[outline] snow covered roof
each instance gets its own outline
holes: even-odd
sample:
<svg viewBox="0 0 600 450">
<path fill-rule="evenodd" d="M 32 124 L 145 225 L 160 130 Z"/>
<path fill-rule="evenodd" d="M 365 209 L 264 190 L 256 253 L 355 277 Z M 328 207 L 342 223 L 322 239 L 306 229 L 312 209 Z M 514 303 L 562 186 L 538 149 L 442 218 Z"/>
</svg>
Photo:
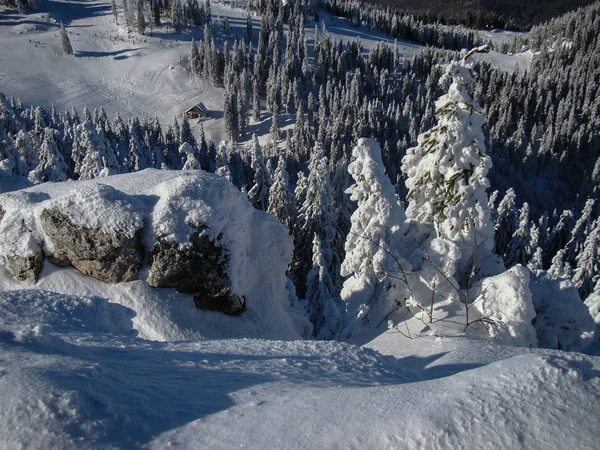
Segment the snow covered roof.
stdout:
<svg viewBox="0 0 600 450">
<path fill-rule="evenodd" d="M 186 113 L 194 111 L 198 113 L 199 114 L 204 115 L 208 114 L 208 110 L 202 102 L 199 103 L 186 111 Z"/>
</svg>

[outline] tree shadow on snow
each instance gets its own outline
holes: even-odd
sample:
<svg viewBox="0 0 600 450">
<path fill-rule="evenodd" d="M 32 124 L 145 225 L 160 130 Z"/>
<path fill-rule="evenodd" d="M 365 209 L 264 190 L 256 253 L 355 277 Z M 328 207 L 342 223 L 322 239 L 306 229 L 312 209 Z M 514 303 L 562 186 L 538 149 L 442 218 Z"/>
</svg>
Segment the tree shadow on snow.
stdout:
<svg viewBox="0 0 600 450">
<path fill-rule="evenodd" d="M 98 3 L 97 1 L 87 0 L 82 0 L 75 2 L 71 2 L 49 1 L 41 3 L 39 10 L 36 13 L 48 12 L 56 19 L 59 24 L 62 21 L 65 26 L 76 20 L 111 14 L 111 10 L 110 3 Z"/>
<path fill-rule="evenodd" d="M 424 357 L 414 356 L 409 356 L 399 359 L 403 366 L 417 377 L 421 381 L 434 380 L 455 375 L 461 372 L 481 367 L 486 364 L 465 363 L 459 364 L 444 364 L 428 367 L 430 365 L 437 360 L 449 353 L 448 351 Z"/>
</svg>

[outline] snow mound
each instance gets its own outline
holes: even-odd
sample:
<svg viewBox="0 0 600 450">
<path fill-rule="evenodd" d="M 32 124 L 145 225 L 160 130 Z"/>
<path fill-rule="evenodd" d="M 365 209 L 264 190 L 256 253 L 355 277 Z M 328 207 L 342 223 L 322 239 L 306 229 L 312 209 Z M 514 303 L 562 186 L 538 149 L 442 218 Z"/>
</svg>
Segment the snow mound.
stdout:
<svg viewBox="0 0 600 450">
<path fill-rule="evenodd" d="M 292 243 L 286 229 L 268 214 L 254 209 L 245 196 L 225 179 L 202 171 L 163 171 L 150 169 L 140 172 L 80 182 L 46 183 L 26 190 L 0 195 L 0 205 L 4 214 L 0 223 L 0 252 L 4 255 L 30 256 L 41 251 L 53 252 L 44 234 L 43 211 L 56 210 L 78 226 L 133 236 L 141 228 L 147 256 L 160 239 L 176 242 L 181 247 L 190 246 L 190 233 L 199 226 L 204 227 L 210 238 L 227 250 L 226 274 L 230 279 L 232 293 L 245 299 L 247 310 L 239 317 L 228 317 L 216 312 L 199 310 L 194 307 L 193 296 L 165 288 L 152 288 L 148 285 L 149 267 L 143 265 L 137 281 L 110 284 L 85 276 L 71 268 L 59 268 L 46 261 L 35 288 L 70 295 L 98 296 L 123 305 L 135 311 L 134 325 L 142 337 L 157 340 L 173 340 L 233 337 L 296 339 L 305 337 L 307 326 L 306 319 L 290 301 L 285 271 L 291 260 Z M 0 290 L 22 289 L 25 285 L 16 281 L 4 270 L 0 270 Z"/>
<path fill-rule="evenodd" d="M 540 346 L 571 351 L 584 351 L 588 345 L 593 342 L 595 334 L 594 311 L 588 308 L 587 304 L 582 302 L 576 288 L 570 280 L 553 280 L 545 273 L 531 281 L 530 286 L 533 296 L 533 301 L 537 314 L 534 324 L 536 328 Z"/>
<path fill-rule="evenodd" d="M 73 189 L 74 192 L 43 203 L 42 207 L 46 209 L 57 209 L 65 213 L 74 223 L 92 228 L 102 228 L 110 231 L 122 233 L 129 237 L 133 237 L 137 231 L 143 226 L 143 216 L 142 209 L 134 197 L 127 195 L 111 186 L 104 185 L 99 183 L 85 186 L 80 189 Z"/>
<path fill-rule="evenodd" d="M 536 316 L 532 301 L 532 296 L 529 286 L 529 271 L 521 265 L 517 265 L 507 271 L 496 276 L 485 278 L 482 283 L 482 291 L 475 304 L 482 317 L 492 322 L 488 329 L 491 337 L 501 344 L 530 347 L 537 347 L 536 331 L 531 322 Z"/>
<path fill-rule="evenodd" d="M 131 324 L 132 311 L 98 298 L 84 298 L 37 291 L 14 291 L 0 294 L 0 440 L 5 448 L 111 449 L 116 448 L 253 448 L 404 448 L 408 449 L 487 448 L 491 442 L 499 448 L 595 448 L 600 394 L 600 358 L 554 351 L 501 346 L 471 339 L 416 339 L 405 346 L 397 345 L 397 334 L 385 334 L 394 341 L 395 356 L 385 356 L 373 350 L 332 341 L 209 340 L 165 343 L 140 340 L 133 335 Z"/>
</svg>

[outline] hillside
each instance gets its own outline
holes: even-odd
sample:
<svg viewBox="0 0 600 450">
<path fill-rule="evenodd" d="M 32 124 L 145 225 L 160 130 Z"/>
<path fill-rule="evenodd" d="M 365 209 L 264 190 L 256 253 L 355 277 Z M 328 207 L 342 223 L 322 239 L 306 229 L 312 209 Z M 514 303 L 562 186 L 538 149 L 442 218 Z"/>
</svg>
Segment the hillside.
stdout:
<svg viewBox="0 0 600 450">
<path fill-rule="evenodd" d="M 0 6 L 0 400 L 0 448 L 13 449 L 314 448 L 558 448 L 587 449 L 596 447 L 600 391 L 600 85 L 599 81 L 600 1 L 522 32 L 488 28 L 490 21 L 510 21 L 514 28 L 526 28 L 568 4 L 560 1 L 511 7 L 495 2 L 461 2 L 441 24 L 449 6 L 431 2 L 435 17 L 420 9 L 413 16 L 353 1 L 232 1 L 58 0 L 24 3 L 8 1 L 19 10 Z M 186 110 L 202 102 L 206 117 L 187 117 Z"/>
<path fill-rule="evenodd" d="M 501 28 L 523 30 L 551 19 L 582 6 L 586 6 L 594 2 L 591 0 L 546 0 L 522 2 L 518 1 L 494 0 L 464 0 L 452 3 L 436 1 L 406 0 L 376 0 L 367 3 L 395 8 L 403 12 L 410 13 L 427 21 L 438 21 L 450 24 L 461 24 L 470 28 Z"/>
</svg>

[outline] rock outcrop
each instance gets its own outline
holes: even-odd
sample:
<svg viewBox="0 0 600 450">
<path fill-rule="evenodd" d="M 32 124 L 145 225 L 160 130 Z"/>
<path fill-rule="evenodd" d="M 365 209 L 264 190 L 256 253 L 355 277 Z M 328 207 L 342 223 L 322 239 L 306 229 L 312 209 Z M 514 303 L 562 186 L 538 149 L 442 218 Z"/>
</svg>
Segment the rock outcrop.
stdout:
<svg viewBox="0 0 600 450">
<path fill-rule="evenodd" d="M 43 267 L 44 255 L 40 248 L 40 252 L 30 256 L 8 255 L 4 256 L 4 266 L 8 272 L 18 280 L 30 283 L 34 283 L 36 282 Z"/>
<path fill-rule="evenodd" d="M 40 184 L 23 190 L 0 194 L 0 262 L 12 276 L 0 276 L 0 290 L 22 288 L 14 279 L 35 282 L 37 288 L 77 295 L 92 292 L 136 310 L 141 334 L 150 340 L 193 339 L 200 337 L 267 337 L 275 339 L 296 339 L 310 335 L 310 325 L 296 300 L 292 301 L 287 285 L 286 269 L 290 263 L 293 246 L 287 230 L 271 216 L 253 208 L 245 194 L 238 191 L 228 180 L 200 170 L 178 171 L 148 169 L 140 172 L 90 180 Z M 77 270 L 41 270 L 48 264 L 72 267 Z"/>
<path fill-rule="evenodd" d="M 138 279 L 139 271 L 143 264 L 144 250 L 141 237 L 141 228 L 131 237 L 122 232 L 88 227 L 75 223 L 65 214 L 55 209 L 43 209 L 40 215 L 42 229 L 49 240 L 54 252 L 47 257 L 49 261 L 60 266 L 71 265 L 85 275 L 110 283 L 115 283 L 131 281 Z"/>
<path fill-rule="evenodd" d="M 231 292 L 231 281 L 227 273 L 228 265 L 228 251 L 218 243 L 220 236 L 213 242 L 209 237 L 207 226 L 192 226 L 195 230 L 189 238 L 190 245 L 180 245 L 179 243 L 160 239 L 153 249 L 150 258 L 151 273 L 149 280 L 150 286 L 176 288 L 180 293 L 195 294 L 194 301 L 197 308 L 205 310 L 217 311 L 232 315 L 240 315 L 245 309 L 245 303 L 236 295 Z"/>
</svg>

